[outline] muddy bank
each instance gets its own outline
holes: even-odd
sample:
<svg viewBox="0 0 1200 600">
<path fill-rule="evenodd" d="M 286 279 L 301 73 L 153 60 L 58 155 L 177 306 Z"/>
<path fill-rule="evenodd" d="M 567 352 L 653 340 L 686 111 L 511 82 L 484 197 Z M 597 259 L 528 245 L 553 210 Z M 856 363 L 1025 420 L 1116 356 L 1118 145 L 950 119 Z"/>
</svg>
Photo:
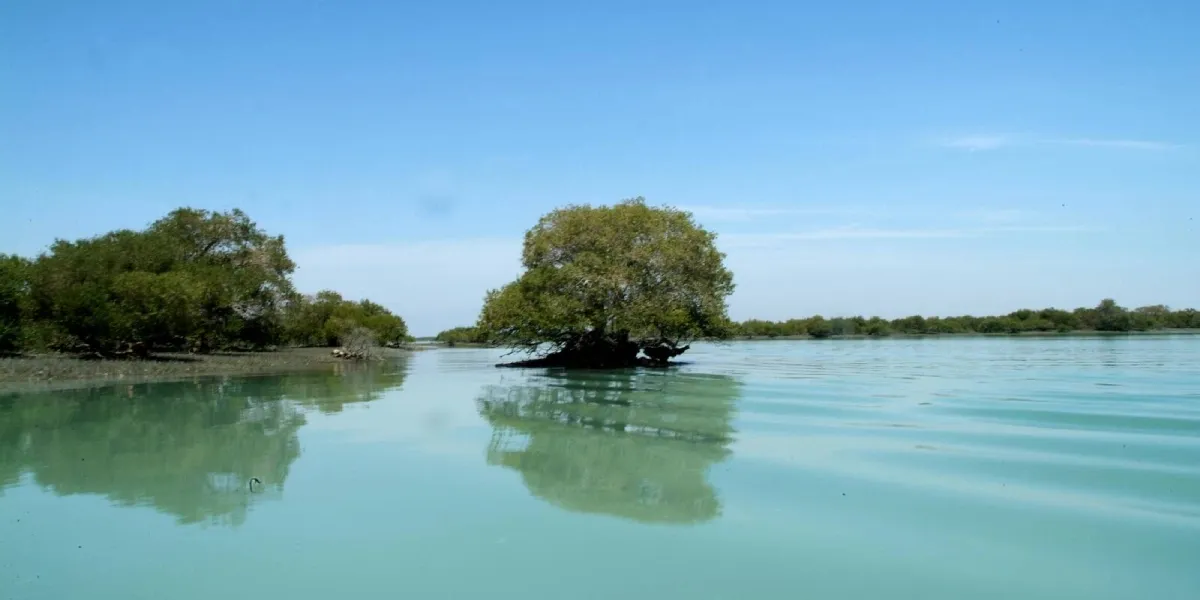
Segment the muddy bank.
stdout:
<svg viewBox="0 0 1200 600">
<path fill-rule="evenodd" d="M 124 382 L 159 381 L 204 376 L 243 375 L 332 370 L 357 363 L 331 355 L 331 348 L 295 348 L 268 352 L 231 352 L 200 355 L 181 353 L 156 354 L 144 359 L 87 359 L 55 354 L 0 358 L 0 391 L 52 389 L 65 389 Z M 381 360 L 402 360 L 411 353 L 412 349 L 392 349 L 380 348 L 379 353 Z"/>
</svg>

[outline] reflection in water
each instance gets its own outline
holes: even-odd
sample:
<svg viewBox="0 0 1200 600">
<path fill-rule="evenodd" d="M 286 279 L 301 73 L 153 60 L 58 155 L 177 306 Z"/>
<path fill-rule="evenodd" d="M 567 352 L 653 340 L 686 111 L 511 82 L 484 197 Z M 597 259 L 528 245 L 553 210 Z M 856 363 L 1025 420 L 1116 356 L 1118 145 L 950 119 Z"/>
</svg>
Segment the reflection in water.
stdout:
<svg viewBox="0 0 1200 600">
<path fill-rule="evenodd" d="M 384 366 L 342 367 L 331 373 L 310 373 L 248 378 L 207 378 L 186 382 L 145 383 L 49 393 L 0 395 L 0 491 L 18 484 L 26 473 L 38 485 L 57 494 L 100 494 L 120 506 L 148 505 L 176 517 L 182 523 L 242 524 L 251 501 L 280 494 L 292 463 L 301 454 L 297 432 L 305 422 L 305 408 L 328 413 L 341 411 L 346 404 L 369 401 L 402 384 L 407 365 L 401 362 Z M 249 482 L 254 476 L 263 482 L 250 492 Z"/>
<path fill-rule="evenodd" d="M 706 475 L 709 468 L 727 457 L 734 432 L 731 423 L 741 384 L 729 377 L 668 372 L 550 372 L 517 386 L 493 386 L 486 389 L 477 402 L 480 414 L 494 427 L 487 454 L 488 463 L 519 470 L 527 487 L 534 495 L 567 510 L 607 514 L 650 523 L 699 523 L 719 515 L 720 502 Z"/>
</svg>

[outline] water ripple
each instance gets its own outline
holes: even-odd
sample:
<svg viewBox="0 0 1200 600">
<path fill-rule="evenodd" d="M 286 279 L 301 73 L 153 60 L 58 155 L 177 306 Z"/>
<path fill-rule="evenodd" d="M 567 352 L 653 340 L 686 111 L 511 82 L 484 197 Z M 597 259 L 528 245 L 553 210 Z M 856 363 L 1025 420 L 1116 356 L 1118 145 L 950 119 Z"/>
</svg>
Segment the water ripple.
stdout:
<svg viewBox="0 0 1200 600">
<path fill-rule="evenodd" d="M 739 438 L 734 455 L 744 460 L 764 460 L 802 473 L 825 472 L 892 485 L 963 494 L 1014 508 L 1025 505 L 1161 521 L 1200 530 L 1200 407 L 1195 390 L 1200 386 L 1200 337 L 1173 338 L 1141 339 L 956 340 L 950 353 L 944 340 L 903 340 L 824 343 L 765 343 L 727 346 L 695 360 L 719 371 L 743 373 L 745 387 L 736 424 Z"/>
</svg>

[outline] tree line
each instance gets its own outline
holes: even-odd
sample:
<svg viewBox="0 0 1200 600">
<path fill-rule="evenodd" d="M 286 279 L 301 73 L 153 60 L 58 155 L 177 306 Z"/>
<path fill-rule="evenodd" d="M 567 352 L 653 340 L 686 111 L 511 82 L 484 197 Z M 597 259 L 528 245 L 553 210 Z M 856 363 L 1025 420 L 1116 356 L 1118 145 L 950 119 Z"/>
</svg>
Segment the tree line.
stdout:
<svg viewBox="0 0 1200 600">
<path fill-rule="evenodd" d="M 490 343 L 486 335 L 476 327 L 472 326 L 461 326 L 439 332 L 434 338 L 434 341 L 444 343 L 450 346 L 462 345 L 466 344 L 473 345 Z"/>
<path fill-rule="evenodd" d="M 1122 332 L 1173 329 L 1200 329 L 1200 313 L 1193 309 L 1175 311 L 1160 305 L 1128 309 L 1107 298 L 1092 308 L 1020 310 L 1002 316 L 908 317 L 888 320 L 877 316 L 829 318 L 820 315 L 777 322 L 757 319 L 734 323 L 727 315 L 727 297 L 734 291 L 734 281 L 714 243 L 715 235 L 696 223 L 691 214 L 669 206 L 651 207 L 640 196 L 609 206 L 574 205 L 549 212 L 526 232 L 522 255 L 523 272 L 515 281 L 488 293 L 476 324 L 443 331 L 434 339 L 449 344 L 487 344 L 528 351 L 540 357 L 511 365 L 581 366 L 590 368 L 664 364 L 688 349 L 690 340 L 903 335 L 1061 333 L 1081 331 Z"/>
<path fill-rule="evenodd" d="M 1082 307 L 1070 311 L 1054 308 L 1018 310 L 1002 316 L 983 316 L 925 317 L 917 315 L 889 320 L 878 317 L 867 318 L 860 316 L 827 319 L 819 315 L 807 318 L 782 321 L 748 320 L 733 325 L 733 336 L 745 338 L 804 337 L 825 338 L 837 336 L 860 335 L 866 336 L 960 334 L 1017 334 L 1033 332 L 1058 333 L 1095 331 L 1100 332 L 1124 332 L 1172 329 L 1200 329 L 1200 311 L 1188 309 L 1174 311 L 1163 305 L 1146 306 L 1130 310 L 1106 298 L 1095 307 Z"/>
<path fill-rule="evenodd" d="M 409 339 L 405 320 L 372 301 L 350 301 L 330 290 L 307 296 L 296 292 L 290 278 L 296 266 L 287 253 L 283 237 L 266 234 L 241 210 L 221 212 L 179 208 L 141 230 L 124 229 L 76 241 L 58 240 L 36 258 L 0 254 L 0 354 L 51 350 L 103 356 L 122 355 L 143 356 L 155 351 L 259 350 L 286 345 L 337 346 L 347 335 L 368 333 L 375 343 L 393 345 Z"/>
<path fill-rule="evenodd" d="M 1125 332 L 1182 329 L 1200 329 L 1200 311 L 1193 309 L 1172 310 L 1164 305 L 1145 306 L 1130 310 L 1106 298 L 1098 306 L 1077 308 L 1071 311 L 1053 308 L 1017 310 L 1002 316 L 982 316 L 926 317 L 917 315 L 888 320 L 877 316 L 867 317 L 860 316 L 827 318 L 819 315 L 782 321 L 754 319 L 729 324 L 729 337 L 747 339 L 798 337 L 826 338 L 844 336 L 886 337 L 894 335 L 1063 333 L 1082 332 Z M 439 333 L 434 340 L 450 345 L 490 343 L 485 334 L 478 327 L 457 327 Z"/>
</svg>

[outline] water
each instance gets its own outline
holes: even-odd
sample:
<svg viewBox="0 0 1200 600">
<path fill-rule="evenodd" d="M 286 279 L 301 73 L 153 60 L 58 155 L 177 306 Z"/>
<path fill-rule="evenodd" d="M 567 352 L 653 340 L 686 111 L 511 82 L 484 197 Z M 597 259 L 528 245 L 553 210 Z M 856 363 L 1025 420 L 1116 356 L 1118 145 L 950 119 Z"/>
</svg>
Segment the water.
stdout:
<svg viewBox="0 0 1200 600">
<path fill-rule="evenodd" d="M 1200 599 L 1200 336 L 1105 338 L 911 340 L 742 343 L 693 349 L 688 364 L 669 372 L 575 373 L 494 369 L 498 353 L 486 350 L 432 350 L 379 370 L 106 387 L 86 391 L 0 396 L 0 599 L 425 598 L 858 598 Z"/>
</svg>

